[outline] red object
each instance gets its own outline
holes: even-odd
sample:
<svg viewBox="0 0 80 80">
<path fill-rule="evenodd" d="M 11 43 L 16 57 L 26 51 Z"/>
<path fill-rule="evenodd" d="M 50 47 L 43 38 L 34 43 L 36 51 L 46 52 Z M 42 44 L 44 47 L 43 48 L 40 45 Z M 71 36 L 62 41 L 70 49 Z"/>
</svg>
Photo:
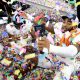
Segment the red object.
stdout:
<svg viewBox="0 0 80 80">
<path fill-rule="evenodd" d="M 2 54 L 2 51 L 0 49 L 0 54 Z"/>
<path fill-rule="evenodd" d="M 39 14 L 41 15 L 36 16 L 34 20 L 36 22 L 40 20 L 40 19 L 44 17 L 44 14 Z"/>
<path fill-rule="evenodd" d="M 36 16 L 34 20 L 36 23 L 40 18 L 40 16 Z"/>
</svg>

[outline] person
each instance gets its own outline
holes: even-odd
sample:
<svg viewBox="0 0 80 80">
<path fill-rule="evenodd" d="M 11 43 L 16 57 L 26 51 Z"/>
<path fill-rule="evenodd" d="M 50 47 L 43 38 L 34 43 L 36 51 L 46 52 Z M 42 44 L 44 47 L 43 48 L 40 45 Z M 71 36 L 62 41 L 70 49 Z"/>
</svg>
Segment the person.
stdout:
<svg viewBox="0 0 80 80">
<path fill-rule="evenodd" d="M 44 38 L 38 39 L 38 49 L 40 50 L 44 50 L 42 49 L 47 48 L 48 49 L 48 53 L 50 53 L 47 55 L 52 57 L 48 57 L 49 59 L 50 60 L 54 58 L 54 57 L 51 56 L 52 54 L 57 55 L 57 59 L 61 62 L 63 62 L 67 65 L 61 64 L 63 65 L 59 65 L 60 69 L 59 67 L 59 72 L 56 72 L 56 77 L 55 75 L 54 80 L 61 80 L 59 79 L 64 80 L 66 80 L 64 79 L 69 80 L 71 75 L 73 72 L 78 70 L 80 66 L 79 61 L 78 62 L 77 57 L 80 57 L 80 43 L 79 45 L 80 41 L 80 37 L 79 39 L 80 35 L 80 29 L 78 28 L 77 27 L 75 32 L 74 30 L 75 35 L 74 36 L 76 37 L 71 37 L 74 39 L 70 42 L 72 43 L 67 46 L 58 46 L 50 44 L 51 43 L 47 40 L 49 39 Z M 48 65 L 47 63 L 49 69 L 51 66 L 48 62 Z M 75 34 L 78 33 L 78 35 Z M 43 65 L 42 66 L 43 68 Z M 62 75 L 64 76 L 61 76 Z"/>
<path fill-rule="evenodd" d="M 55 24 L 53 28 L 54 28 L 55 35 L 59 35 L 60 38 L 61 36 L 61 35 L 65 30 L 65 29 L 69 27 L 72 23 L 70 18 L 66 16 L 62 16 L 63 22 L 59 22 Z"/>
<path fill-rule="evenodd" d="M 48 49 L 49 51 L 49 53 L 53 53 L 53 54 L 58 55 L 58 59 L 62 62 L 66 63 L 68 65 L 66 66 L 67 65 L 63 66 L 63 68 L 59 71 L 61 72 L 58 72 L 54 78 L 54 80 L 57 80 L 55 79 L 59 80 L 60 78 L 59 77 L 61 73 L 63 73 L 67 80 L 69 80 L 71 75 L 73 72 L 73 71 L 78 69 L 80 65 L 79 64 L 79 63 L 73 61 L 76 59 L 71 60 L 70 58 L 75 58 L 75 57 L 78 53 L 78 48 L 73 45 L 69 45 L 68 47 L 64 47 L 51 45 L 49 41 L 47 39 L 43 39 L 38 41 L 38 46 L 39 50 L 43 50 L 44 47 Z M 48 66 L 49 69 L 51 66 L 51 64 L 50 63 L 47 64 Z M 60 58 L 62 57 L 67 57 L 65 58 Z M 51 58 L 49 59 L 54 59 L 52 58 Z M 46 66 L 45 64 L 47 63 L 43 64 Z M 64 79 L 63 79 L 61 80 L 66 80 Z M 50 55 L 51 54 L 49 54 L 49 55 Z M 43 68 L 43 65 L 42 66 Z M 60 66 L 60 65 L 59 64 L 59 66 Z M 77 66 L 77 67 L 76 68 L 76 66 Z"/>
<path fill-rule="evenodd" d="M 60 22 L 54 23 L 56 24 L 52 27 L 49 27 L 49 25 L 46 26 L 45 29 L 52 33 L 55 33 L 57 36 L 59 34 L 60 36 L 58 37 L 62 36 L 60 35 L 62 32 L 63 30 L 64 32 L 64 28 L 66 28 L 72 24 L 72 23 L 71 19 L 67 16 L 62 16 L 62 22 Z M 59 31 L 60 33 L 60 34 L 58 33 Z"/>
</svg>

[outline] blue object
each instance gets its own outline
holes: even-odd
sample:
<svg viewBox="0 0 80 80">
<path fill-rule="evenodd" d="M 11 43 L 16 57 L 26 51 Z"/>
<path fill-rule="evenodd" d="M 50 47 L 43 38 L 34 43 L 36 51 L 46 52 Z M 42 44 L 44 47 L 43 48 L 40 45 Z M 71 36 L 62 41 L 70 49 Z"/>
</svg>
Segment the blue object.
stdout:
<svg viewBox="0 0 80 80">
<path fill-rule="evenodd" d="M 25 23 L 25 19 L 23 17 L 18 14 L 14 15 L 12 18 L 13 22 L 15 22 L 17 24 L 21 24 L 20 23 L 24 24 Z M 19 20 L 19 23 L 17 22 L 17 18 L 19 18 L 20 22 Z"/>
<path fill-rule="evenodd" d="M 8 37 L 9 36 L 7 32 L 5 31 L 3 32 L 2 33 L 2 38 Z"/>
</svg>

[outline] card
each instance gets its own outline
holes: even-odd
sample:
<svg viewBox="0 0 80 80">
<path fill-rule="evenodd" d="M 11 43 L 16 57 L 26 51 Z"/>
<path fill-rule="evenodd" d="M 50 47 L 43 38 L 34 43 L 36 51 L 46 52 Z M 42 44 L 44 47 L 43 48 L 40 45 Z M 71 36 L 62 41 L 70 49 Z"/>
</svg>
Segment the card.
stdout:
<svg viewBox="0 0 80 80">
<path fill-rule="evenodd" d="M 30 59 L 35 57 L 35 53 L 30 54 L 26 55 L 25 54 L 25 59 Z"/>
<path fill-rule="evenodd" d="M 1 61 L 1 65 L 2 64 L 6 66 L 9 66 L 10 65 L 12 61 L 10 61 L 5 58 Z"/>
</svg>

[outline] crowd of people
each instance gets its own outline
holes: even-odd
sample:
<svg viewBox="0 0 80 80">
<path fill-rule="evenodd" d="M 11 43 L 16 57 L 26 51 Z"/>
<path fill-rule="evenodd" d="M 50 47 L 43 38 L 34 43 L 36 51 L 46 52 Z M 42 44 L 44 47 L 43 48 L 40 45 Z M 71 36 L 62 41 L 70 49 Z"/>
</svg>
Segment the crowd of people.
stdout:
<svg viewBox="0 0 80 80">
<path fill-rule="evenodd" d="M 49 12 L 45 13 L 43 10 L 37 13 L 33 13 L 29 14 L 25 12 L 21 2 L 14 2 L 13 6 L 14 8 L 10 14 L 6 12 L 7 15 L 2 17 L 0 17 L 1 18 L 0 21 L 0 80 L 75 80 L 73 79 L 78 80 L 80 79 L 80 38 L 80 30 L 78 27 L 79 22 L 77 16 L 74 14 L 64 16 L 64 14 L 60 16 L 61 15 L 57 15 Z M 5 13 L 6 10 L 5 9 L 3 13 Z M 29 4 L 28 7 L 29 8 L 30 8 Z M 56 17 L 58 16 L 58 18 Z M 25 7 L 26 9 L 26 6 Z"/>
</svg>

